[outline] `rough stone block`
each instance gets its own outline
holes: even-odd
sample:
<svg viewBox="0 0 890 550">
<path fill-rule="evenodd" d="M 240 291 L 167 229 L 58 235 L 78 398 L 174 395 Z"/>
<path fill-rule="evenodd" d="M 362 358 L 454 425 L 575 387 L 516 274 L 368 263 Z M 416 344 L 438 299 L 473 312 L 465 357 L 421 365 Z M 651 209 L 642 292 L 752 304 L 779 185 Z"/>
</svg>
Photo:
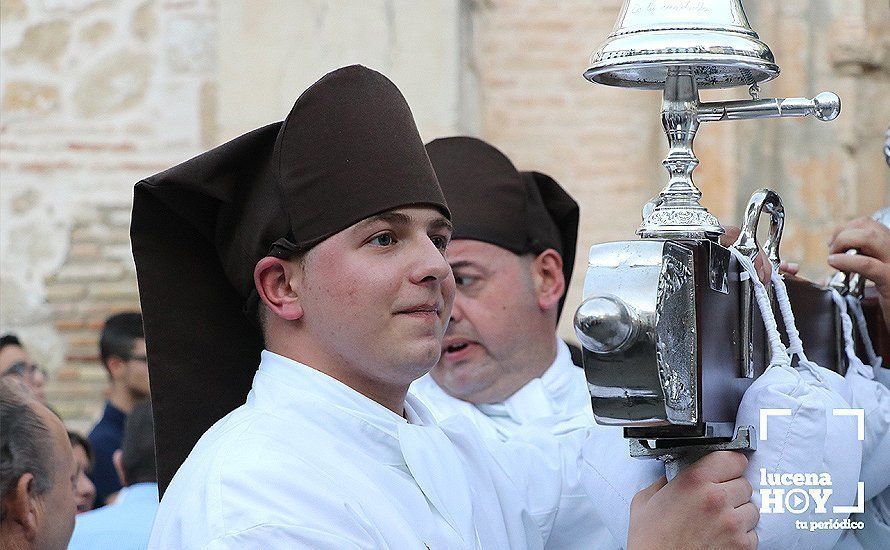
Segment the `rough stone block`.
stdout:
<svg viewBox="0 0 890 550">
<path fill-rule="evenodd" d="M 210 72 L 215 67 L 215 53 L 216 29 L 213 20 L 197 16 L 182 16 L 169 21 L 166 26 L 165 39 L 165 48 L 167 61 L 175 72 L 181 73 Z"/>
<path fill-rule="evenodd" d="M 23 20 L 27 17 L 28 9 L 27 3 L 23 0 L 5 0 L 0 3 L 0 21 L 5 22 L 18 21 Z"/>
<path fill-rule="evenodd" d="M 101 45 L 107 41 L 114 33 L 115 29 L 114 25 L 111 21 L 102 19 L 94 22 L 84 27 L 79 34 L 80 40 L 92 47 L 96 47 Z"/>
<path fill-rule="evenodd" d="M 151 56 L 147 54 L 121 50 L 107 56 L 86 72 L 79 82 L 74 93 L 74 102 L 79 112 L 86 117 L 93 117 L 118 113 L 135 107 L 145 96 L 154 68 Z"/>
<path fill-rule="evenodd" d="M 47 114 L 58 110 L 60 99 L 59 91 L 57 86 L 37 82 L 21 81 L 14 81 L 5 83 L 2 101 L 2 112 L 10 113 Z"/>
<path fill-rule="evenodd" d="M 135 279 L 117 282 L 97 282 L 90 285 L 89 290 L 89 297 L 92 299 L 105 301 L 114 300 L 138 300 L 138 292 Z"/>
<path fill-rule="evenodd" d="M 35 61 L 58 67 L 60 60 L 67 50 L 70 37 L 70 23 L 65 20 L 55 20 L 35 24 L 27 28 L 18 47 L 4 52 L 4 57 L 11 62 L 19 64 Z"/>
<path fill-rule="evenodd" d="M 143 41 L 147 41 L 157 33 L 157 22 L 154 10 L 154 2 L 145 2 L 139 5 L 133 13 L 130 24 L 131 33 L 137 38 Z"/>
</svg>

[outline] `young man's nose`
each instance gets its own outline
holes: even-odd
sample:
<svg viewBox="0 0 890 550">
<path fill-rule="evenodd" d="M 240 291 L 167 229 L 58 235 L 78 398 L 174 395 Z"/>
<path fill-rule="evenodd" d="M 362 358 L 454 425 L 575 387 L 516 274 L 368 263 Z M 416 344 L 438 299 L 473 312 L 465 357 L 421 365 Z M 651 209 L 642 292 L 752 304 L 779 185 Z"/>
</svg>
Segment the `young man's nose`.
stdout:
<svg viewBox="0 0 890 550">
<path fill-rule="evenodd" d="M 445 280 L 451 273 L 451 268 L 442 254 L 441 250 L 431 241 L 427 239 L 419 246 L 418 253 L 418 258 L 414 266 L 411 278 L 412 282 L 418 284 Z"/>
</svg>

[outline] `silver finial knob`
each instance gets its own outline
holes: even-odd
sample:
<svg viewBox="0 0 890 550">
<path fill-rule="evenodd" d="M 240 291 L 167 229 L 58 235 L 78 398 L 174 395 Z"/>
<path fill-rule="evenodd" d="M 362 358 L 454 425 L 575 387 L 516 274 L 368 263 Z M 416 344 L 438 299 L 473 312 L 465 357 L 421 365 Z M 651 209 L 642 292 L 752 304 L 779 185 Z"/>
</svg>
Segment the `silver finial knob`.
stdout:
<svg viewBox="0 0 890 550">
<path fill-rule="evenodd" d="M 840 99 L 835 93 L 829 92 L 821 92 L 814 97 L 813 102 L 814 106 L 813 111 L 816 118 L 822 121 L 830 121 L 835 119 L 839 115 L 841 107 L 840 104 Z"/>
<path fill-rule="evenodd" d="M 575 314 L 574 323 L 576 334 L 581 344 L 587 349 L 595 353 L 609 353 L 626 349 L 636 340 L 639 323 L 634 313 L 623 301 L 615 297 L 607 296 L 600 296 L 587 299 L 580 305 Z"/>
</svg>

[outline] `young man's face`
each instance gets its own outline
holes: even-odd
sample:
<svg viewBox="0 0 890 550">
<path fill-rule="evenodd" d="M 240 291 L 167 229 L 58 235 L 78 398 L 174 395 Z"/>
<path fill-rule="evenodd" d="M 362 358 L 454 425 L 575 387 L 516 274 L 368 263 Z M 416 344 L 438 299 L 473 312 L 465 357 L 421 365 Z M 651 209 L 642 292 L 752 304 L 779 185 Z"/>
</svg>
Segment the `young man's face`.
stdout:
<svg viewBox="0 0 890 550">
<path fill-rule="evenodd" d="M 530 365 L 528 347 L 537 344 L 539 340 L 527 334 L 527 323 L 531 315 L 539 315 L 529 257 L 521 256 L 495 245 L 475 240 L 459 239 L 449 245 L 448 258 L 456 280 L 457 294 L 449 326 L 443 343 L 442 356 L 432 371 L 433 378 L 446 392 L 455 397 L 477 403 L 499 401 L 505 398 L 501 387 L 517 388 L 522 386 L 530 376 L 527 371 L 540 371 L 541 365 Z M 553 338 L 552 332 L 546 338 Z"/>
<path fill-rule="evenodd" d="M 356 376 L 372 383 L 405 386 L 428 371 L 439 357 L 442 339 L 450 314 L 455 292 L 454 279 L 445 257 L 445 248 L 451 236 L 450 222 L 437 210 L 426 206 L 396 209 L 366 219 L 324 240 L 305 255 L 295 288 L 304 312 L 300 321 L 316 345 L 322 348 L 324 355 Z"/>
<path fill-rule="evenodd" d="M 129 357 L 124 363 L 121 372 L 121 381 L 135 400 L 143 399 L 149 396 L 150 392 L 145 340 L 141 338 L 134 340 L 131 352 Z"/>
</svg>

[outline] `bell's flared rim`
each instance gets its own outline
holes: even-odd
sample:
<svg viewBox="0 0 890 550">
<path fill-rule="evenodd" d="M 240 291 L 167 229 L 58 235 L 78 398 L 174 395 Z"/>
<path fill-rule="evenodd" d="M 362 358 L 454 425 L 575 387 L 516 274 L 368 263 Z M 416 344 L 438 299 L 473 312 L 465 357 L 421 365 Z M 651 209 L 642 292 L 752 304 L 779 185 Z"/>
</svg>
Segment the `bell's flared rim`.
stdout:
<svg viewBox="0 0 890 550">
<path fill-rule="evenodd" d="M 703 57 L 696 54 L 679 54 L 640 56 L 624 61 L 611 60 L 590 67 L 584 73 L 584 77 L 591 82 L 612 86 L 655 90 L 664 88 L 669 67 L 687 66 L 692 67 L 698 87 L 702 89 L 711 89 L 747 86 L 771 80 L 779 75 L 780 70 L 777 64 L 757 61 L 748 57 L 738 56 Z"/>
<path fill-rule="evenodd" d="M 649 89 L 663 89 L 668 67 L 692 66 L 699 88 L 722 88 L 751 85 L 773 79 L 780 73 L 768 46 L 753 34 L 703 29 L 666 29 L 662 28 L 638 33 L 613 34 L 591 56 L 590 63 L 584 75 L 590 81 L 613 86 Z"/>
</svg>

